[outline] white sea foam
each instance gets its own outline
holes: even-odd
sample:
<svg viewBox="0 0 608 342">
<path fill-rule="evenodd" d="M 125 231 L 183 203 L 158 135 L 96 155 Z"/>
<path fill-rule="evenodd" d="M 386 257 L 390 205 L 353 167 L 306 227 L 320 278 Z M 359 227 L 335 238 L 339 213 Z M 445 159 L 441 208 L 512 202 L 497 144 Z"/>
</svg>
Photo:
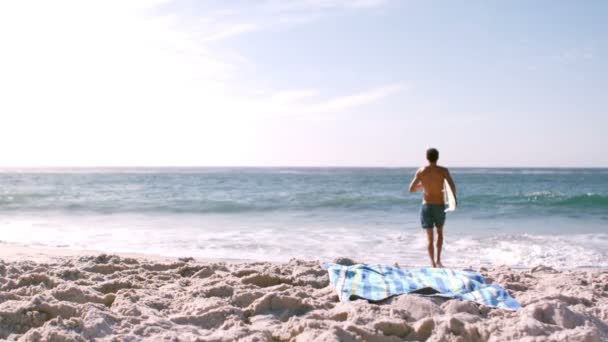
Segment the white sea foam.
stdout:
<svg viewBox="0 0 608 342">
<path fill-rule="evenodd" d="M 522 234 L 520 235 L 503 235 L 480 239 L 468 238 L 462 238 L 447 249 L 451 259 L 455 263 L 475 266 L 492 265 L 507 265 L 513 267 L 527 268 L 542 265 L 565 269 L 585 267 L 608 268 L 608 242 L 606 234 L 578 234 L 565 236 L 537 235 Z"/>
<path fill-rule="evenodd" d="M 408 229 L 383 225 L 365 227 L 324 222 L 294 224 L 288 220 L 257 218 L 245 221 L 229 220 L 221 217 L 209 218 L 192 217 L 176 219 L 168 217 L 110 215 L 106 216 L 58 217 L 13 217 L 0 220 L 1 240 L 31 245 L 100 250 L 107 252 L 127 252 L 146 253 L 170 256 L 191 256 L 201 258 L 228 258 L 273 261 L 287 261 L 292 257 L 324 261 L 343 256 L 366 262 L 392 263 L 397 262 L 402 265 L 417 266 L 428 264 L 425 233 L 411 221 Z M 541 264 L 564 269 L 583 267 L 608 268 L 608 234 L 541 235 L 519 234 L 472 235 L 465 236 L 446 229 L 443 259 L 445 264 L 460 267 L 504 264 L 512 267 L 527 268 Z"/>
</svg>

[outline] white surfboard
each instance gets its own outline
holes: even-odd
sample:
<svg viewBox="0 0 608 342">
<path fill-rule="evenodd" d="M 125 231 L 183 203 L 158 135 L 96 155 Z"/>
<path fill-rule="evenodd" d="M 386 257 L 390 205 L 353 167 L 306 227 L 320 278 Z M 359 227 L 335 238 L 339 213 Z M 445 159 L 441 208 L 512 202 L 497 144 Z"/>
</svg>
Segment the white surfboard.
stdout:
<svg viewBox="0 0 608 342">
<path fill-rule="evenodd" d="M 444 179 L 444 203 L 446 203 L 446 207 L 445 212 L 450 212 L 456 210 L 456 200 L 454 194 L 451 189 L 447 181 L 447 180 Z"/>
</svg>

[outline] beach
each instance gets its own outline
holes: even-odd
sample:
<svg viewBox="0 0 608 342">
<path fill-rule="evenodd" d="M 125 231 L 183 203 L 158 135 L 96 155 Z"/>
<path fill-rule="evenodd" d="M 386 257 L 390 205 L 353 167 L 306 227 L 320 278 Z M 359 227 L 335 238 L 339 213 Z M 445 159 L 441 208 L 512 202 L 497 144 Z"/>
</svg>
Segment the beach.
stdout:
<svg viewBox="0 0 608 342">
<path fill-rule="evenodd" d="M 58 248 L 38 248 L 2 243 L 0 268 L 0 338 L 11 341 L 232 341 L 398 341 L 405 340 L 448 341 L 602 341 L 608 338 L 608 270 L 558 270 L 542 266 L 524 270 L 513 270 L 505 266 L 477 269 L 488 281 L 503 286 L 523 307 L 517 311 L 492 308 L 472 302 L 410 294 L 396 296 L 374 303 L 363 300 L 340 302 L 335 291 L 329 284 L 328 274 L 317 261 L 292 259 L 286 263 L 224 260 L 201 260 L 145 255 L 115 255 Z"/>
<path fill-rule="evenodd" d="M 322 263 L 349 260 L 364 264 L 398 265 L 403 271 L 429 266 L 425 236 L 419 222 L 420 194 L 408 194 L 406 187 L 416 169 L 406 168 L 79 168 L 75 169 L 9 169 L 0 171 L 0 230 L 0 339 L 26 341 L 384 341 L 418 340 L 427 341 L 597 341 L 608 340 L 608 236 L 605 232 L 608 169 L 454 169 L 452 173 L 460 189 L 458 210 L 447 214 L 442 262 L 448 269 L 478 271 L 490 283 L 502 286 L 522 307 L 517 312 L 470 302 L 408 293 L 371 303 L 363 299 L 341 302 Z"/>
</svg>

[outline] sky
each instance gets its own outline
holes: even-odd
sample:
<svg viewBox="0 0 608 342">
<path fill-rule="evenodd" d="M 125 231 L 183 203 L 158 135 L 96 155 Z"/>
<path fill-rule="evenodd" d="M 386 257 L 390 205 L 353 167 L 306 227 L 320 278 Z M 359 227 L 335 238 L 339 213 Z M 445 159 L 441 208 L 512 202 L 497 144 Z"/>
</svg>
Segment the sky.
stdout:
<svg viewBox="0 0 608 342">
<path fill-rule="evenodd" d="M 383 0 L 280 0 L 86 1 L 14 1 L 0 1 L 0 166 L 415 166 L 425 163 L 425 148 L 436 147 L 440 152 L 440 163 L 449 166 L 491 166 L 608 167 L 608 10 L 607 1 L 431 1 Z"/>
</svg>

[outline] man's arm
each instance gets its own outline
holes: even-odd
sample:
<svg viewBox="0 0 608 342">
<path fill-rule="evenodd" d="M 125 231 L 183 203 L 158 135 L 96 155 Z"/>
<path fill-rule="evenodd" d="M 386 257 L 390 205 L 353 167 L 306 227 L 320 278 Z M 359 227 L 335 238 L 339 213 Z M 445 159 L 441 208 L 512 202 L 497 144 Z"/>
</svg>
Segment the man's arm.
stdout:
<svg viewBox="0 0 608 342">
<path fill-rule="evenodd" d="M 415 192 L 421 189 L 422 189 L 422 184 L 420 178 L 420 170 L 417 170 L 415 175 L 413 179 L 410 184 L 409 189 L 410 192 Z"/>
<path fill-rule="evenodd" d="M 448 169 L 447 168 L 445 169 L 446 173 L 445 177 L 451 189 L 457 204 L 458 202 L 457 197 L 456 186 L 450 174 Z"/>
</svg>

